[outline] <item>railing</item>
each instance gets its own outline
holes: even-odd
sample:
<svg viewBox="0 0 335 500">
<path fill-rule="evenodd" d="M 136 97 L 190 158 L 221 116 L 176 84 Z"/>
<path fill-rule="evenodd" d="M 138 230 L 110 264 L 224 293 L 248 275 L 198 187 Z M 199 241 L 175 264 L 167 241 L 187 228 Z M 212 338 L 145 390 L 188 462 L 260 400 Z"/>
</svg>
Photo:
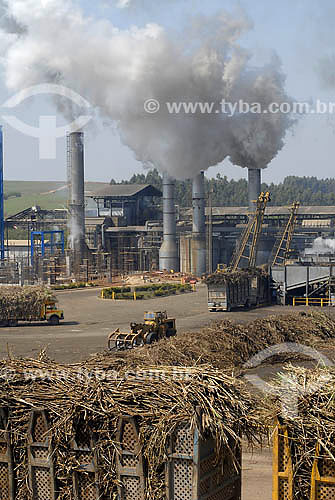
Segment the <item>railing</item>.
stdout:
<svg viewBox="0 0 335 500">
<path fill-rule="evenodd" d="M 292 500 L 298 497 L 296 489 L 297 484 L 297 480 L 294 475 L 292 460 L 290 428 L 278 424 L 275 429 L 274 435 L 273 452 L 273 491 L 272 500 Z M 334 460 L 327 455 L 326 450 L 322 450 L 320 444 L 317 443 L 312 467 L 308 473 L 307 458 L 305 465 L 307 474 L 310 473 L 310 500 L 335 500 L 335 467 Z"/>
<path fill-rule="evenodd" d="M 319 298 L 297 297 L 293 297 L 293 306 L 309 306 L 328 307 L 335 306 L 335 298 Z"/>
</svg>

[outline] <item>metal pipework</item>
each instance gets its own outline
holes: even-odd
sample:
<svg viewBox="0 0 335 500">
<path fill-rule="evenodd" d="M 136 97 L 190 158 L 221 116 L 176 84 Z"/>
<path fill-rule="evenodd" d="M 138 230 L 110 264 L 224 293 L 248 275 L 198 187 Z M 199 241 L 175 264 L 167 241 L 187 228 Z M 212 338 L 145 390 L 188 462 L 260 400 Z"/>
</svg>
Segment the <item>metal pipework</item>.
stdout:
<svg viewBox="0 0 335 500">
<path fill-rule="evenodd" d="M 200 276 L 206 273 L 206 230 L 205 205 L 204 172 L 202 172 L 193 179 L 192 196 L 193 217 L 192 240 L 192 248 L 191 263 L 192 273 L 197 276 Z"/>
<path fill-rule="evenodd" d="M 163 243 L 160 249 L 159 256 L 159 264 L 160 270 L 169 270 L 179 271 L 179 263 L 177 243 L 176 232 L 175 196 L 175 180 L 170 177 L 167 173 L 163 173 L 163 178 Z"/>
<path fill-rule="evenodd" d="M 254 210 L 257 204 L 257 201 L 260 195 L 261 191 L 261 169 L 254 169 L 248 168 L 248 200 L 249 208 L 250 210 Z"/>
<path fill-rule="evenodd" d="M 84 136 L 82 132 L 74 132 L 69 135 L 69 148 L 71 176 L 70 211 L 70 244 L 76 258 L 81 261 L 84 257 L 85 249 L 85 221 L 84 176 Z"/>
</svg>

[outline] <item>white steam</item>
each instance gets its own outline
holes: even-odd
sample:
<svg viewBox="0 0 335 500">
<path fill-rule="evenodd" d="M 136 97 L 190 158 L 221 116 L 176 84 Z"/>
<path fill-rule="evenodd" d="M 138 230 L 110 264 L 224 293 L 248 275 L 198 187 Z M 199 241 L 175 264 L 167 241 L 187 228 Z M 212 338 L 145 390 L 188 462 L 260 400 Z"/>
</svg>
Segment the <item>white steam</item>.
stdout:
<svg viewBox="0 0 335 500">
<path fill-rule="evenodd" d="M 137 7 L 143 9 L 143 8 L 161 5 L 165 4 L 166 7 L 167 2 L 163 0 L 159 1 L 160 0 L 115 0 L 116 2 L 116 7 L 120 8 L 121 9 L 125 9 L 131 7 Z M 169 4 L 175 3 L 183 1 L 184 0 L 169 0 Z"/>
<path fill-rule="evenodd" d="M 117 5 L 118 8 L 124 8 L 129 7 L 130 3 L 131 5 L 131 0 L 118 0 Z"/>
<path fill-rule="evenodd" d="M 145 165 L 154 166 L 178 178 L 192 177 L 203 170 L 220 163 L 229 156 L 235 164 L 244 167 L 265 168 L 283 147 L 286 131 L 293 124 L 288 114 L 235 114 L 232 118 L 220 112 L 215 113 L 169 114 L 165 102 L 214 102 L 218 111 L 222 100 L 235 103 L 241 99 L 249 103 L 257 102 L 266 106 L 272 102 L 282 103 L 291 101 L 284 91 L 285 80 L 276 57 L 267 67 L 249 68 L 250 54 L 239 45 L 238 40 L 250 27 L 250 22 L 242 12 L 235 15 L 222 11 L 211 17 L 200 16 L 191 20 L 184 36 L 171 35 L 158 25 L 149 24 L 142 28 L 118 29 L 107 20 L 99 21 L 84 17 L 81 11 L 69 0 L 7 0 L 7 7 L 0 33 L 3 50 L 3 62 L 7 87 L 14 92 L 30 86 L 43 83 L 62 84 L 76 91 L 97 108 L 102 116 L 116 124 L 123 142 L 133 150 L 137 159 Z M 162 107 L 156 115 L 150 115 L 144 111 L 144 102 L 151 98 L 159 101 Z M 72 113 L 71 103 L 64 109 L 65 101 L 58 104 L 68 114 Z M 120 6 L 127 7 L 127 0 L 121 0 Z"/>
<path fill-rule="evenodd" d="M 321 237 L 319 237 L 315 239 L 311 248 L 305 250 L 305 254 L 309 255 L 310 254 L 318 254 L 316 255 L 325 254 L 335 254 L 335 239 L 325 239 Z"/>
</svg>

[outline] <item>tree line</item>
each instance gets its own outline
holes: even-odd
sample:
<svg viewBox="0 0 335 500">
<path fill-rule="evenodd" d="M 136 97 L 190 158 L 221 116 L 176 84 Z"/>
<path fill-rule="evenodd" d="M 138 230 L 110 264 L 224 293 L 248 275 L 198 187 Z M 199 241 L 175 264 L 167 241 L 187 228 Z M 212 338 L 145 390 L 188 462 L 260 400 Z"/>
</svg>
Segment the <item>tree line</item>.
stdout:
<svg viewBox="0 0 335 500">
<path fill-rule="evenodd" d="M 22 196 L 23 195 L 19 192 L 10 192 L 6 193 L 5 191 L 3 198 L 4 196 L 4 200 L 7 200 L 11 198 L 18 198 Z"/>
<path fill-rule="evenodd" d="M 271 204 L 275 206 L 291 205 L 294 201 L 298 201 L 303 205 L 335 206 L 335 179 L 330 178 L 324 179 L 318 179 L 315 177 L 308 177 L 288 176 L 279 184 L 270 184 L 262 183 L 262 190 L 271 192 Z M 219 174 L 214 178 L 205 178 L 205 187 L 207 195 L 211 192 L 212 202 L 212 206 L 248 206 L 248 185 L 246 179 L 234 180 L 230 180 L 225 176 Z M 162 178 L 158 171 L 155 169 L 145 173 L 135 174 L 128 180 L 121 181 L 121 184 L 150 184 L 156 187 L 157 189 L 162 190 Z M 182 207 L 189 207 L 192 203 L 192 180 L 186 180 L 184 181 L 176 181 L 176 202 Z M 110 184 L 118 184 L 113 178 Z"/>
</svg>

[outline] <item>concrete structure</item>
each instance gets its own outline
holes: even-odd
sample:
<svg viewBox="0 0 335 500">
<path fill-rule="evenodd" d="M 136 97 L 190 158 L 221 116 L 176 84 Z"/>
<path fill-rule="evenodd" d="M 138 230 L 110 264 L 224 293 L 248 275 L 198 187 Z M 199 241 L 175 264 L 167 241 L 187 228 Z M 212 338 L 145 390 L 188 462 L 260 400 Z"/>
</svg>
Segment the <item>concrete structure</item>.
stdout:
<svg viewBox="0 0 335 500">
<path fill-rule="evenodd" d="M 176 231 L 175 195 L 175 180 L 170 177 L 167 173 L 164 173 L 163 178 L 163 242 L 159 254 L 159 266 L 160 270 L 170 270 L 179 271 L 179 262 L 177 242 Z"/>
<path fill-rule="evenodd" d="M 255 202 L 258 198 L 261 192 L 261 169 L 254 169 L 248 168 L 248 195 L 249 209 L 254 209 L 255 206 Z"/>
<path fill-rule="evenodd" d="M 69 205 L 70 215 L 69 219 L 70 239 L 70 246 L 77 260 L 81 262 L 85 255 L 85 202 L 84 179 L 84 136 L 82 132 L 74 132 L 69 135 L 68 140 L 68 148 L 70 172 L 71 179 Z"/>
<path fill-rule="evenodd" d="M 192 196 L 193 221 L 192 226 L 192 248 L 191 261 L 192 273 L 198 276 L 206 273 L 206 229 L 205 206 L 204 174 L 204 173 L 203 171 L 193 179 Z"/>
</svg>

